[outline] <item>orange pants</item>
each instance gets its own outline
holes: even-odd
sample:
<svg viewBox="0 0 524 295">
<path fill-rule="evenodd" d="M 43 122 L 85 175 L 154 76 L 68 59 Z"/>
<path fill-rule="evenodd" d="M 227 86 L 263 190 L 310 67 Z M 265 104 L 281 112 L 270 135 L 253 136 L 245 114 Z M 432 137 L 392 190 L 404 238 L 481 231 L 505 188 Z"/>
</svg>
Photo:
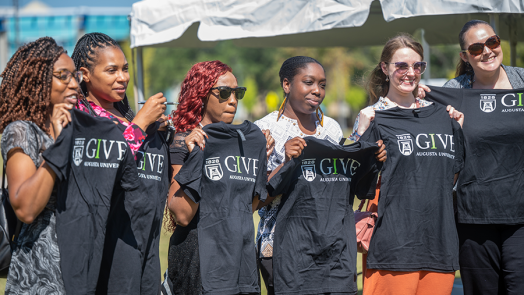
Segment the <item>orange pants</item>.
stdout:
<svg viewBox="0 0 524 295">
<path fill-rule="evenodd" d="M 452 291 L 455 276 L 455 272 L 446 273 L 442 273 L 426 271 L 404 272 L 383 270 L 367 269 L 365 275 L 364 280 L 363 295 L 450 295 Z"/>
</svg>

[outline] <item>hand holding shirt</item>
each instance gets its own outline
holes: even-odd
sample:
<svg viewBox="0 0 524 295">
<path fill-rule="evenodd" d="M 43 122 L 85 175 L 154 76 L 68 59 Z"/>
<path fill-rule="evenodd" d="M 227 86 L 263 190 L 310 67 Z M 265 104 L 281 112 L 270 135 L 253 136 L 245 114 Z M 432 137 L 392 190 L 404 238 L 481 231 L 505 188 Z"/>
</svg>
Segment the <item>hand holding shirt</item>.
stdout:
<svg viewBox="0 0 524 295">
<path fill-rule="evenodd" d="M 268 188 L 271 196 L 282 194 L 282 199 L 277 217 L 275 233 L 273 259 L 273 275 L 276 294 L 321 294 L 325 293 L 352 294 L 357 293 L 356 278 L 356 233 L 352 206 L 355 194 L 358 198 L 373 198 L 379 170 L 381 164 L 376 162 L 375 153 L 378 149 L 377 144 L 361 141 L 345 147 L 311 137 L 304 137 L 307 144 L 300 156 L 286 163 L 269 181 Z"/>
<path fill-rule="evenodd" d="M 433 104 L 417 109 L 402 109 L 398 107 L 375 112 L 375 118 L 370 127 L 362 136 L 360 140 L 375 141 L 382 138 L 387 149 L 388 158 L 383 167 L 380 196 L 378 206 L 378 217 L 370 244 L 367 261 L 367 268 L 394 271 L 417 271 L 421 270 L 443 272 L 451 272 L 458 269 L 458 238 L 455 225 L 452 194 L 454 175 L 462 169 L 464 162 L 463 134 L 459 124 L 449 117 L 448 113 L 442 105 Z"/>
<path fill-rule="evenodd" d="M 108 217 L 112 199 L 125 192 L 137 189 L 139 182 L 134 159 L 130 149 L 121 132 L 113 122 L 104 118 L 95 118 L 81 111 L 75 109 L 71 111 L 72 121 L 64 128 L 54 144 L 43 153 L 43 157 L 56 174 L 58 182 L 58 191 L 56 207 L 56 229 L 60 254 L 60 260 L 65 288 L 68 294 L 95 294 L 101 263 Z"/>
<path fill-rule="evenodd" d="M 258 195 L 262 201 L 267 196 L 266 185 L 266 140 L 260 129 L 251 122 L 246 121 L 239 125 L 226 124 L 222 122 L 207 125 L 203 129 L 208 136 L 204 150 L 195 147 L 175 178 L 184 191 L 194 202 L 199 203 L 200 219 L 198 223 L 198 236 L 203 294 L 222 294 L 259 293 L 252 211 L 252 201 Z"/>
<path fill-rule="evenodd" d="M 431 87 L 432 91 L 427 94 L 426 98 L 445 105 L 451 105 L 464 114 L 465 118 L 463 129 L 465 140 L 465 166 L 459 177 L 457 186 L 458 218 L 459 223 L 478 224 L 524 224 L 524 218 L 524 141 L 524 89 L 499 90 L 495 89 L 455 89 L 435 87 Z"/>
</svg>

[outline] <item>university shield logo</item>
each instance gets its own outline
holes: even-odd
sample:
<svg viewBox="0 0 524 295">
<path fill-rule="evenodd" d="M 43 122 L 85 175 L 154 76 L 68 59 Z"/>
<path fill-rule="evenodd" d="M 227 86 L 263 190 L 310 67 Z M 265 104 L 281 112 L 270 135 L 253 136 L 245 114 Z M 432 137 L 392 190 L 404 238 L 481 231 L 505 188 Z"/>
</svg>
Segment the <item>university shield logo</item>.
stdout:
<svg viewBox="0 0 524 295">
<path fill-rule="evenodd" d="M 402 135 L 397 135 L 396 134 L 399 148 L 400 151 L 403 155 L 408 156 L 413 152 L 413 142 L 410 134 L 404 134 Z"/>
<path fill-rule="evenodd" d="M 206 175 L 209 179 L 215 181 L 220 180 L 223 176 L 223 171 L 219 159 L 221 158 L 217 157 L 213 157 L 215 158 L 210 158 L 206 159 L 205 169 Z"/>
<path fill-rule="evenodd" d="M 489 113 L 494 111 L 496 107 L 496 103 L 495 94 L 481 94 L 480 105 L 480 109 L 484 112 Z"/>
<path fill-rule="evenodd" d="M 303 174 L 304 179 L 305 179 L 310 182 L 311 182 L 316 178 L 315 159 L 305 159 L 303 160 L 302 161 L 302 166 L 301 166 Z"/>
<path fill-rule="evenodd" d="M 83 156 L 84 146 L 77 146 L 75 145 L 73 149 L 73 161 L 76 166 L 78 166 L 81 164 Z"/>
</svg>

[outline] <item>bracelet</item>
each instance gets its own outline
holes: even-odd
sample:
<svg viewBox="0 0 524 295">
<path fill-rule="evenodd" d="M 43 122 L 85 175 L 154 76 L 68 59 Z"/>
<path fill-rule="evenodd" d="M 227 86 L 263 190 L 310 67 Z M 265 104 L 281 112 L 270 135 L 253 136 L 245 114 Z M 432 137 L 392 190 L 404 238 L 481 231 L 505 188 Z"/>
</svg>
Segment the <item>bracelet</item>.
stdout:
<svg viewBox="0 0 524 295">
<path fill-rule="evenodd" d="M 359 132 L 357 131 L 355 131 L 355 135 L 359 137 L 360 139 L 361 135 L 357 133 Z"/>
</svg>

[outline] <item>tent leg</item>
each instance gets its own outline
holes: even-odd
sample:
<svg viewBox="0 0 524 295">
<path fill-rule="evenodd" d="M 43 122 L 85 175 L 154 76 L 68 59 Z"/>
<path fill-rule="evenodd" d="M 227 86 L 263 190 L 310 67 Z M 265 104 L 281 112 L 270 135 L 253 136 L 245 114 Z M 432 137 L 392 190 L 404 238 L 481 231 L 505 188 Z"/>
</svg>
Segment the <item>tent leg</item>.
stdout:
<svg viewBox="0 0 524 295">
<path fill-rule="evenodd" d="M 499 29 L 499 14 L 489 14 L 490 20 L 490 24 L 493 28 L 496 33 L 499 34 L 500 34 Z"/>
<path fill-rule="evenodd" d="M 0 32 L 0 72 L 3 72 L 4 69 L 7 64 L 9 57 L 8 53 L 9 51 L 9 47 L 8 43 L 7 32 L 3 31 L 5 32 Z M 2 78 L 0 78 L 1 82 Z"/>
<path fill-rule="evenodd" d="M 142 47 L 138 47 L 134 50 L 136 50 L 136 79 L 135 88 L 136 97 L 135 101 L 136 107 L 135 105 L 137 112 L 141 107 L 143 105 L 139 105 L 138 102 L 141 102 L 145 100 L 144 97 L 144 88 L 143 67 L 143 49 Z"/>
<path fill-rule="evenodd" d="M 424 84 L 428 85 L 427 84 L 430 78 L 431 80 L 430 69 L 430 47 L 425 38 L 425 30 L 423 29 L 421 29 L 421 35 L 422 43 L 425 59 L 427 62 L 427 66 L 425 71 L 423 75 L 424 83 Z"/>
<path fill-rule="evenodd" d="M 517 53 L 516 55 L 517 37 L 517 21 L 514 16 L 510 16 L 509 23 L 509 27 L 510 57 L 510 65 L 514 67 L 516 66 L 516 61 Z"/>
</svg>

